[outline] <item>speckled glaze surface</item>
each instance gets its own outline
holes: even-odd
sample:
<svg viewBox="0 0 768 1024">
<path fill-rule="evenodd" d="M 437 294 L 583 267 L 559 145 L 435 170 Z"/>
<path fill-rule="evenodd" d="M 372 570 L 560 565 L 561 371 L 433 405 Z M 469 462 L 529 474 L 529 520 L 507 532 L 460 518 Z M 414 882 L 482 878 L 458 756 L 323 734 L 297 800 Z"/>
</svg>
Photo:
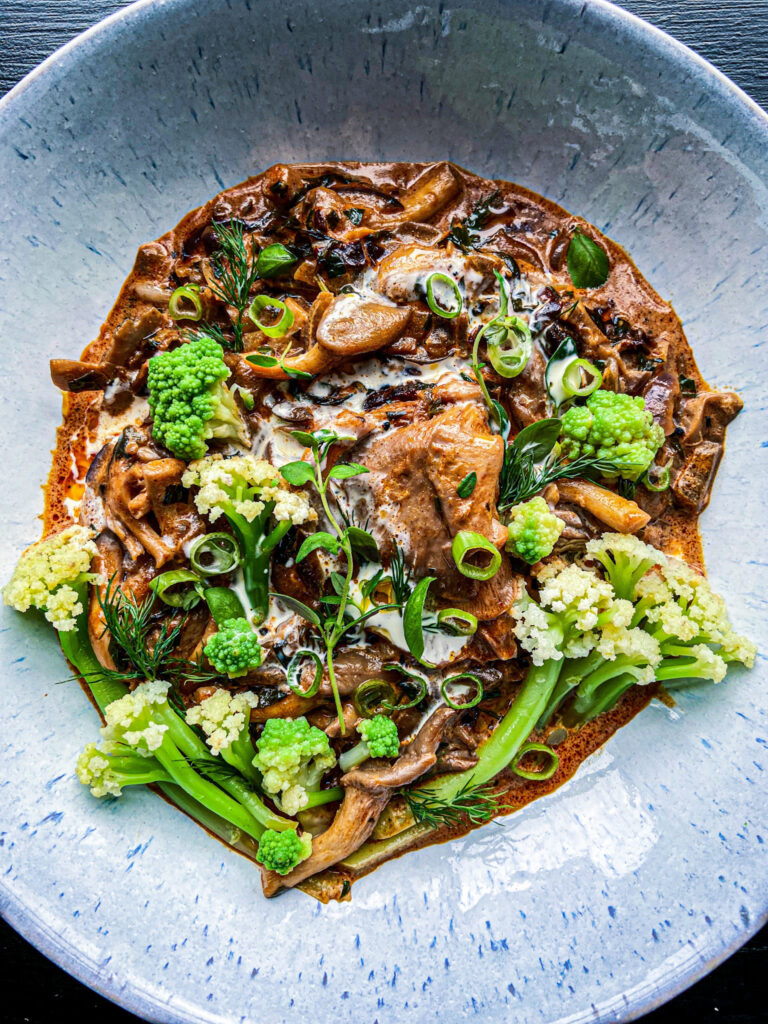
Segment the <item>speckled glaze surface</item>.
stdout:
<svg viewBox="0 0 768 1024">
<path fill-rule="evenodd" d="M 76 354 L 96 332 L 141 242 L 156 236 L 213 193 L 280 159 L 452 159 L 480 173 L 514 179 L 581 213 L 628 248 L 647 277 L 679 310 L 706 377 L 741 391 L 747 407 L 729 432 L 729 451 L 703 528 L 710 573 L 729 599 L 735 621 L 767 650 L 764 521 L 767 472 L 768 121 L 745 96 L 682 47 L 604 2 L 466 0 L 460 7 L 392 1 L 146 0 L 105 23 L 56 55 L 0 104 L 0 336 L 3 341 L 4 398 L 0 411 L 4 503 L 0 575 L 5 581 L 18 551 L 33 540 L 60 402 L 47 377 L 47 358 Z M 734 672 L 727 684 L 689 691 L 673 711 L 655 704 L 593 757 L 571 783 L 517 815 L 448 846 L 434 847 L 388 865 L 355 886 L 352 903 L 322 907 L 297 891 L 264 903 L 254 868 L 148 792 L 103 807 L 88 797 L 71 772 L 77 752 L 95 734 L 95 714 L 75 684 L 56 684 L 66 672 L 48 629 L 3 610 L 0 805 L 0 910 L 19 931 L 77 977 L 149 1020 L 167 1022 L 392 1021 L 575 1022 L 629 1020 L 696 979 L 754 932 L 768 908 L 768 762 L 764 656 L 752 674 Z"/>
</svg>

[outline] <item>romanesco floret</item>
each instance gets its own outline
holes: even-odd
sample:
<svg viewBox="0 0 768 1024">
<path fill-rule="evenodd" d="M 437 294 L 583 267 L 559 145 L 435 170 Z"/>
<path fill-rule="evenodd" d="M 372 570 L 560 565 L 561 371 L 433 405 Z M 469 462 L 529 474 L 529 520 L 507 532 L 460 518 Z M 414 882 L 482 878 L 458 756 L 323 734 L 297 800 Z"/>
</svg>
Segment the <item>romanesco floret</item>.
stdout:
<svg viewBox="0 0 768 1024">
<path fill-rule="evenodd" d="M 184 487 L 195 486 L 199 488 L 194 500 L 198 511 L 214 522 L 223 514 L 234 512 L 251 524 L 262 513 L 268 503 L 274 503 L 271 514 L 277 521 L 289 521 L 296 526 L 317 519 L 317 514 L 310 504 L 305 493 L 292 491 L 276 469 L 269 462 L 247 455 L 225 459 L 215 455 L 190 463 L 182 479 Z"/>
<path fill-rule="evenodd" d="M 91 561 L 97 551 L 92 539 L 92 531 L 76 524 L 31 545 L 22 555 L 9 582 L 3 589 L 4 602 L 22 613 L 32 608 L 43 610 L 46 618 L 57 630 L 65 632 L 75 629 L 78 617 L 84 612 L 85 585 L 96 578 L 89 573 Z"/>
<path fill-rule="evenodd" d="M 229 369 L 224 361 L 221 347 L 213 339 L 203 338 L 183 344 L 174 350 L 160 353 L 148 361 L 149 406 L 153 417 L 153 437 L 176 456 L 185 460 L 202 458 L 206 452 L 206 441 L 213 438 L 226 439 L 248 443 L 245 428 L 237 405 L 223 381 L 229 376 Z"/>
<path fill-rule="evenodd" d="M 252 764 L 262 773 L 262 785 L 264 790 L 278 799 L 284 812 L 293 816 L 308 804 L 308 792 L 318 790 L 323 774 L 335 766 L 336 758 L 325 733 L 316 727 L 310 726 L 306 718 L 301 717 L 293 720 L 276 718 L 268 719 L 261 736 L 256 744 L 257 752 Z"/>
<path fill-rule="evenodd" d="M 552 512 L 543 497 L 537 496 L 526 502 L 513 506 L 510 510 L 510 518 L 508 522 L 509 536 L 506 547 L 508 551 L 515 553 L 526 562 L 533 564 L 548 556 L 559 538 L 565 526 L 565 522 Z"/>
<path fill-rule="evenodd" d="M 397 757 L 400 744 L 397 727 L 392 719 L 381 713 L 368 719 L 363 719 L 357 726 L 357 730 L 368 748 L 370 757 L 375 758 L 381 757 L 392 758 Z"/>
<path fill-rule="evenodd" d="M 217 689 L 215 693 L 186 711 L 186 720 L 188 724 L 198 726 L 202 730 L 213 753 L 217 755 L 237 742 L 245 729 L 250 717 L 250 709 L 259 705 L 255 694 L 249 691 L 233 694 L 224 689 Z"/>
<path fill-rule="evenodd" d="M 226 619 L 220 626 L 218 632 L 212 635 L 205 645 L 204 654 L 215 670 L 232 678 L 240 677 L 259 667 L 263 659 L 263 652 L 256 635 L 245 618 Z"/>
<path fill-rule="evenodd" d="M 617 597 L 630 601 L 634 599 L 637 583 L 654 565 L 665 565 L 667 561 L 666 556 L 660 551 L 645 543 L 634 535 L 614 533 L 608 533 L 587 542 L 586 554 L 600 563 L 603 567 Z"/>
<path fill-rule="evenodd" d="M 108 742 L 121 742 L 131 747 L 143 756 L 149 756 L 161 747 L 168 726 L 154 721 L 152 717 L 154 705 L 166 705 L 169 684 L 160 680 L 153 680 L 141 684 L 134 690 L 109 704 L 104 711 L 106 724 L 101 731 L 102 737 Z"/>
<path fill-rule="evenodd" d="M 312 851 L 312 836 L 308 833 L 299 834 L 291 829 L 280 832 L 269 829 L 261 835 L 256 859 L 268 870 L 274 871 L 282 875 L 288 874 L 300 863 L 308 858 Z"/>
<path fill-rule="evenodd" d="M 619 476 L 635 481 L 647 471 L 665 437 L 663 429 L 654 422 L 652 415 L 646 408 L 642 397 L 599 389 L 591 394 L 583 406 L 572 406 L 562 416 L 561 439 L 563 455 L 570 460 L 585 456 L 609 460 L 620 469 Z"/>
</svg>

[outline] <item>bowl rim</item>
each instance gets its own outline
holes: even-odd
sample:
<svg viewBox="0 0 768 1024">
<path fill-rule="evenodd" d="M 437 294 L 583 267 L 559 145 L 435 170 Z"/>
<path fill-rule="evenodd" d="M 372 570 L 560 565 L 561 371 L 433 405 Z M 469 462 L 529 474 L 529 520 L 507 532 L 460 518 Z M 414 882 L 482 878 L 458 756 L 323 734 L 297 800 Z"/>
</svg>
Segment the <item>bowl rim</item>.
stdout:
<svg viewBox="0 0 768 1024">
<path fill-rule="evenodd" d="M 121 984 L 116 978 L 103 976 L 73 947 L 66 946 L 22 901 L 0 886 L 0 917 L 46 958 L 93 991 L 152 1024 L 189 1024 L 193 1020 L 181 1009 L 174 1009 L 135 979 L 127 979 Z M 768 922 L 768 897 L 762 913 L 749 921 L 730 941 L 714 941 L 706 955 L 698 954 L 696 966 L 684 962 L 671 969 L 663 982 L 647 980 L 622 993 L 559 1020 L 556 1024 L 606 1024 L 609 1020 L 627 1022 L 639 1019 L 697 983 L 737 951 Z M 638 35 L 661 56 L 673 61 L 705 79 L 710 90 L 715 86 L 724 100 L 737 104 L 749 116 L 753 129 L 765 133 L 768 143 L 768 114 L 740 87 L 704 57 L 660 28 L 607 0 L 555 0 L 555 4 L 566 9 L 588 9 L 603 23 Z M 133 2 L 105 17 L 60 47 L 27 74 L 0 99 L 0 127 L 14 106 L 37 81 L 57 72 L 66 76 L 70 59 L 115 31 L 121 31 L 135 18 L 152 9 L 180 7 L 196 0 L 133 0 Z M 208 1013 L 201 1007 L 195 1007 L 195 1021 L 217 1024 L 230 1024 L 230 1018 Z"/>
</svg>

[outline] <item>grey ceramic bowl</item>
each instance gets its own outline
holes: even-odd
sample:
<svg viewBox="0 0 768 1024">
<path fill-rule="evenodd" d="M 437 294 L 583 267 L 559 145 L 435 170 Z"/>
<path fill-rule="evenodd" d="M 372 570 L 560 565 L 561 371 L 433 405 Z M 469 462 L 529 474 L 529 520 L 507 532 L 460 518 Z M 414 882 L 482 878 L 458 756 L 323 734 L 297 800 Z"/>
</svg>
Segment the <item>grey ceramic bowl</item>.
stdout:
<svg viewBox="0 0 768 1024">
<path fill-rule="evenodd" d="M 767 501 L 765 396 L 768 275 L 768 123 L 756 106 L 695 55 L 630 16 L 597 0 L 467 0 L 461 7 L 377 0 L 146 0 L 113 17 L 51 58 L 0 105 L 1 331 L 5 395 L 0 414 L 6 501 L 0 574 L 5 579 L 20 548 L 32 540 L 60 404 L 45 370 L 48 356 L 75 354 L 95 334 L 141 242 L 156 236 L 213 193 L 274 162 L 329 158 L 452 159 L 481 173 L 516 179 L 585 216 L 627 247 L 655 286 L 676 305 L 707 378 L 740 389 L 747 407 L 729 433 L 729 452 L 702 529 L 711 572 L 741 627 L 766 647 L 764 514 Z M 132 793 L 109 807 L 95 804 L 72 777 L 75 755 L 96 730 L 94 714 L 76 685 L 55 685 L 65 672 L 53 638 L 43 625 L 3 614 L 0 812 L 0 910 L 21 933 L 78 978 L 142 1016 L 162 1022 L 393 1021 L 575 1022 L 629 1020 L 682 989 L 729 954 L 759 926 L 768 904 L 766 664 L 683 696 L 674 711 L 655 704 L 592 758 L 570 784 L 503 823 L 388 865 L 355 886 L 353 902 L 322 907 L 298 892 L 264 903 L 253 868 L 151 794 Z"/>
</svg>

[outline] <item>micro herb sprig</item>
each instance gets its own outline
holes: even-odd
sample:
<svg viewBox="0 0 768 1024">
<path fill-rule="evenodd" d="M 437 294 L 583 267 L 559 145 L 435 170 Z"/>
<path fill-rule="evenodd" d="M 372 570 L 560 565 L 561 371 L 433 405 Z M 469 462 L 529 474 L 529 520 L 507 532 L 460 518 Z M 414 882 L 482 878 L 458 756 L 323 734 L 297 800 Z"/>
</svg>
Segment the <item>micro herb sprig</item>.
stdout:
<svg viewBox="0 0 768 1024">
<path fill-rule="evenodd" d="M 234 340 L 229 346 L 235 351 L 243 351 L 243 319 L 250 304 L 250 291 L 258 276 L 258 257 L 254 250 L 249 252 L 246 246 L 241 222 L 231 219 L 228 225 L 224 223 L 216 223 L 214 229 L 219 247 L 212 255 L 211 259 L 218 283 L 210 286 L 220 300 L 237 311 L 237 316 L 233 324 Z"/>
<path fill-rule="evenodd" d="M 333 573 L 330 578 L 336 594 L 325 600 L 323 613 L 332 608 L 332 613 L 324 619 L 314 609 L 287 595 L 275 594 L 281 601 L 308 621 L 319 633 L 325 649 L 327 671 L 336 707 L 341 735 L 346 733 L 333 660 L 334 650 L 345 633 L 359 626 L 370 617 L 383 611 L 398 608 L 393 604 L 376 604 L 365 613 L 355 614 L 359 609 L 349 600 L 354 568 L 354 554 L 359 551 L 365 558 L 378 557 L 376 541 L 370 533 L 355 526 L 341 526 L 331 508 L 329 498 L 330 481 L 348 479 L 368 472 L 367 467 L 356 463 L 336 463 L 324 476 L 323 465 L 331 446 L 340 441 L 349 440 L 329 430 L 324 429 L 313 432 L 293 431 L 292 436 L 311 451 L 311 461 L 297 461 L 286 464 L 279 471 L 287 482 L 295 486 L 313 485 L 317 492 L 328 522 L 333 532 L 317 531 L 304 541 L 296 556 L 296 563 L 300 562 L 313 551 L 322 549 L 334 556 L 342 556 L 346 565 L 345 574 Z"/>
</svg>

